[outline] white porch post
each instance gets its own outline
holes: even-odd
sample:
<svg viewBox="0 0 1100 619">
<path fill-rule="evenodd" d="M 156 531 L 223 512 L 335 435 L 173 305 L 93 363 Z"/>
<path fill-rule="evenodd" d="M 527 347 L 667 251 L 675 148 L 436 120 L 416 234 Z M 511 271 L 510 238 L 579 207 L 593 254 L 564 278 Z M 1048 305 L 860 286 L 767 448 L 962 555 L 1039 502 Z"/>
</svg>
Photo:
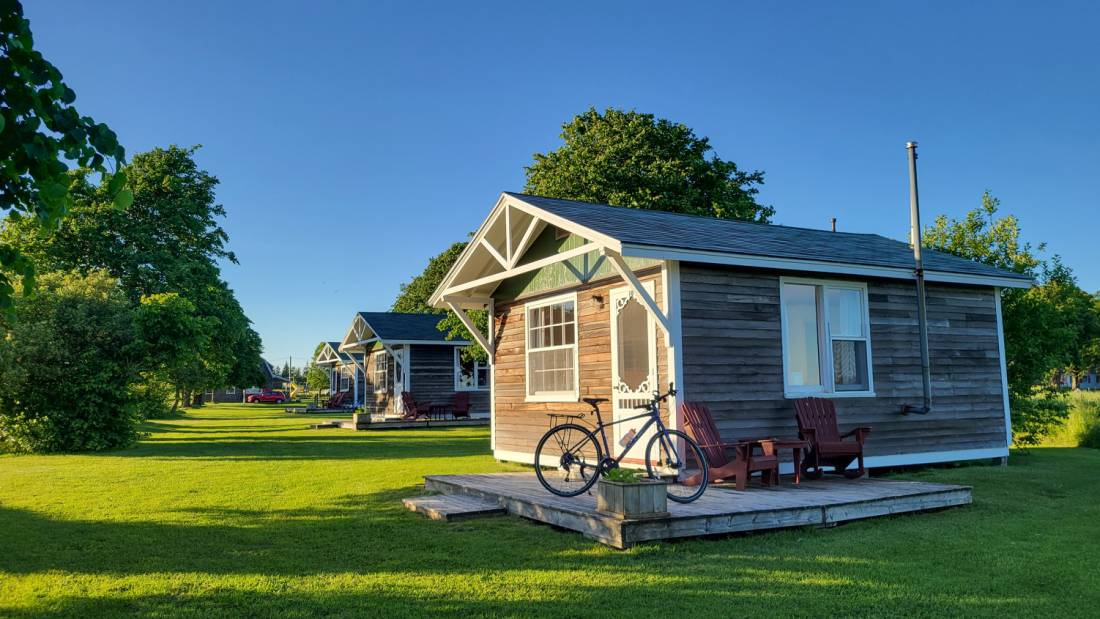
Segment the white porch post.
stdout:
<svg viewBox="0 0 1100 619">
<path fill-rule="evenodd" d="M 675 386 L 677 394 L 669 399 L 670 415 L 669 425 L 674 429 L 680 429 L 682 425 L 679 412 L 680 403 L 686 401 L 686 386 L 684 382 L 683 353 L 683 337 L 681 307 L 680 261 L 665 261 L 662 267 L 663 299 L 669 320 L 670 332 L 666 334 L 667 360 L 669 379 Z"/>
<path fill-rule="evenodd" d="M 632 289 L 661 327 L 667 338 L 671 338 L 671 329 L 669 318 L 661 311 L 656 302 L 647 291 L 627 264 L 621 254 L 605 247 L 601 252 Z"/>
</svg>

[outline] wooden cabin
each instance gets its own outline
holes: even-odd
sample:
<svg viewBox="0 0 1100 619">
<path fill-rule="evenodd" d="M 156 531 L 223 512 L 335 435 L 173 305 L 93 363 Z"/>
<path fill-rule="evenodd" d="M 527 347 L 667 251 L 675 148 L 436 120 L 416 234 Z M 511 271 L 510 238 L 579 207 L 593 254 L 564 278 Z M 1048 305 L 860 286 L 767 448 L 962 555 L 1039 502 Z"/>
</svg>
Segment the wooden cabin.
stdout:
<svg viewBox="0 0 1100 619">
<path fill-rule="evenodd" d="M 927 414 L 902 414 L 904 406 L 921 405 L 924 396 L 913 254 L 909 244 L 878 236 L 742 222 L 503 193 L 433 297 L 433 306 L 454 310 L 491 356 L 492 448 L 497 459 L 532 463 L 536 442 L 550 426 L 549 412 L 586 412 L 580 397 L 610 397 L 604 419 L 625 417 L 653 391 L 674 383 L 680 393 L 664 413 L 670 426 L 681 427 L 676 401 L 702 401 L 712 409 L 724 439 L 796 436 L 793 402 L 800 397 L 834 398 L 842 429 L 865 424 L 874 428 L 866 446 L 869 467 L 1005 457 L 1011 440 L 999 289 L 1032 285 L 1025 276 L 935 251 L 924 251 L 933 404 Z M 486 308 L 493 318 L 489 334 L 476 330 L 467 311 Z M 611 439 L 616 440 L 633 425 L 621 424 Z"/>
<path fill-rule="evenodd" d="M 401 392 L 409 391 L 418 402 L 429 404 L 448 404 L 459 390 L 471 392 L 471 414 L 488 415 L 490 382 L 488 364 L 464 360 L 461 351 L 472 343 L 465 340 L 448 340 L 437 327 L 443 316 L 435 314 L 409 314 L 389 312 L 358 312 L 344 338 L 337 347 L 337 352 L 348 354 L 365 377 L 364 395 L 361 404 L 367 413 L 397 416 L 402 414 Z"/>
<path fill-rule="evenodd" d="M 352 396 L 345 401 L 355 408 L 363 404 L 367 386 L 364 373 L 361 369 L 363 365 L 363 353 L 348 353 L 339 351 L 340 341 L 325 341 L 321 346 L 315 359 L 314 363 L 325 370 L 329 376 L 329 395 L 348 391 Z"/>
</svg>

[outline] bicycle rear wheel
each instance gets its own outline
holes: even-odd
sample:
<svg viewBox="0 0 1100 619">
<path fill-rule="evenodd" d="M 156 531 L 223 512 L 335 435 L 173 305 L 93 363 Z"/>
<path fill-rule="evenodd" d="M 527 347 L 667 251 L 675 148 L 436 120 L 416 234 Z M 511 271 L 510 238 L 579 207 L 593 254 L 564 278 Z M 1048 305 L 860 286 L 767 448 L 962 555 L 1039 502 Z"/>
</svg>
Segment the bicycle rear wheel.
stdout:
<svg viewBox="0 0 1100 619">
<path fill-rule="evenodd" d="M 648 476 L 652 479 L 659 479 L 669 482 L 667 493 L 670 500 L 680 503 L 688 503 L 697 499 L 705 492 L 710 477 L 703 451 L 693 439 L 681 431 L 667 429 L 654 435 L 649 441 L 646 451 L 646 467 Z"/>
<path fill-rule="evenodd" d="M 535 454 L 535 469 L 537 477 L 542 485 L 553 494 L 564 497 L 576 496 L 588 490 L 598 479 L 602 453 L 595 436 L 585 427 L 575 424 L 563 424 L 553 428 L 544 435 L 537 446 Z"/>
</svg>

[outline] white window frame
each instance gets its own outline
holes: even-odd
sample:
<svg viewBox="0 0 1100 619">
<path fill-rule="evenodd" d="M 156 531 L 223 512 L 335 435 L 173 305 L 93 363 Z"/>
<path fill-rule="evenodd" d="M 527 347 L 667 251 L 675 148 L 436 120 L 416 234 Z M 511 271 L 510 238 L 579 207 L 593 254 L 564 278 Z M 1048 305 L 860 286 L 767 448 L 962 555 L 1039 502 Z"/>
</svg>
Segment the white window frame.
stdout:
<svg viewBox="0 0 1100 619">
<path fill-rule="evenodd" d="M 482 391 L 489 391 L 491 380 L 490 367 L 487 362 L 477 361 L 473 361 L 473 385 L 468 387 L 461 384 L 461 376 L 462 372 L 461 361 L 461 354 L 463 347 L 455 347 L 453 351 L 454 353 L 454 389 L 456 392 L 461 391 L 467 391 L 471 392 Z M 487 378 L 487 384 L 483 387 L 477 386 L 477 376 L 479 371 L 485 371 Z"/>
<path fill-rule="evenodd" d="M 348 372 L 346 368 L 340 368 L 339 373 L 339 377 L 338 390 L 342 392 L 345 391 L 349 391 L 351 388 L 351 380 Z"/>
<path fill-rule="evenodd" d="M 225 390 L 225 394 L 228 395 L 237 395 L 237 387 L 226 387 Z"/>
<path fill-rule="evenodd" d="M 371 376 L 375 394 L 388 393 L 390 382 L 390 370 L 389 353 L 385 350 L 377 352 L 372 360 L 372 371 Z M 381 356 L 383 367 L 381 371 L 383 378 L 381 385 L 378 380 L 379 370 L 378 363 Z"/>
<path fill-rule="evenodd" d="M 784 397 L 790 399 L 812 396 L 829 398 L 876 397 L 873 376 L 871 329 L 867 283 L 841 280 L 780 276 L 780 306 Z M 832 343 L 834 339 L 830 332 L 828 305 L 825 292 L 827 288 L 855 290 L 859 291 L 861 295 L 865 333 L 864 338 L 836 337 L 837 340 L 866 341 L 867 390 L 839 391 L 835 390 Z M 788 327 L 784 289 L 787 284 L 806 285 L 814 286 L 820 289 L 818 296 L 818 320 L 819 324 L 818 343 L 819 365 L 822 385 L 817 387 L 793 386 L 788 385 L 789 346 L 788 339 Z"/>
<path fill-rule="evenodd" d="M 523 331 L 524 343 L 525 377 L 524 389 L 526 402 L 577 402 L 580 396 L 579 387 L 579 334 L 580 310 L 577 292 L 572 292 L 530 302 L 524 305 L 524 327 Z M 573 390 L 566 392 L 549 392 L 532 395 L 529 388 L 530 384 L 530 366 L 529 357 L 531 352 L 530 347 L 529 320 L 530 310 L 570 301 L 574 304 L 574 344 L 543 348 L 539 351 L 547 350 L 573 348 Z"/>
</svg>

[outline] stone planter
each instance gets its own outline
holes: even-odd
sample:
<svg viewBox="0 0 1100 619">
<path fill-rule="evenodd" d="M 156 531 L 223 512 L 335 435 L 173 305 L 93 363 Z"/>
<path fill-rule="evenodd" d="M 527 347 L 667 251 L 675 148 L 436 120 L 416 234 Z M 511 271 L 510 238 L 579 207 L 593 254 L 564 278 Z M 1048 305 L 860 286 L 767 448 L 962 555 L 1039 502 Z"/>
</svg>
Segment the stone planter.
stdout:
<svg viewBox="0 0 1100 619">
<path fill-rule="evenodd" d="M 667 482 L 654 480 L 645 480 L 628 483 L 609 481 L 601 478 L 596 484 L 596 508 L 598 512 L 622 519 L 638 519 L 668 517 L 667 504 Z"/>
<path fill-rule="evenodd" d="M 371 417 L 370 413 L 353 413 L 353 422 L 356 430 L 363 430 L 368 429 L 371 423 Z"/>
</svg>

